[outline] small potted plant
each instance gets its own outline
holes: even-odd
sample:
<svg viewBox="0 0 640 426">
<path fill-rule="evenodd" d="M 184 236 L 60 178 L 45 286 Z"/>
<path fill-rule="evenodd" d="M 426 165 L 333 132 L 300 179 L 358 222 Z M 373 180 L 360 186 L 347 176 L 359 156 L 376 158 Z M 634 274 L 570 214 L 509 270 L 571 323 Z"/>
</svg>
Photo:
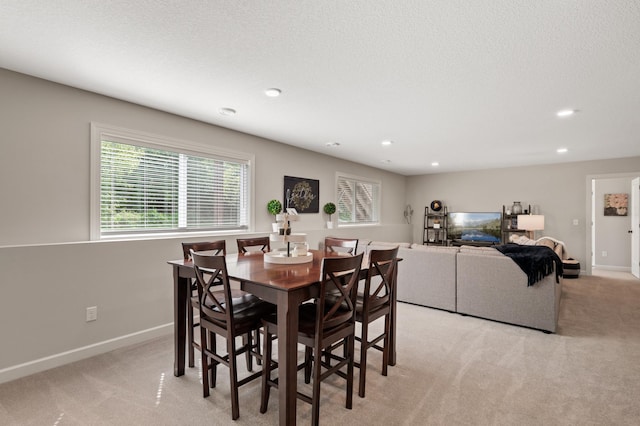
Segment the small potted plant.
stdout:
<svg viewBox="0 0 640 426">
<path fill-rule="evenodd" d="M 332 230 L 333 226 L 333 222 L 331 218 L 332 214 L 336 213 L 336 206 L 333 202 L 329 202 L 324 205 L 323 209 L 324 213 L 328 214 L 329 216 L 329 220 L 327 223 L 327 228 Z"/>
<path fill-rule="evenodd" d="M 267 205 L 267 209 L 270 214 L 274 216 L 274 223 L 272 224 L 273 232 L 278 232 L 278 230 L 277 215 L 281 213 L 282 211 L 282 205 L 280 201 L 275 199 L 269 201 Z"/>
</svg>

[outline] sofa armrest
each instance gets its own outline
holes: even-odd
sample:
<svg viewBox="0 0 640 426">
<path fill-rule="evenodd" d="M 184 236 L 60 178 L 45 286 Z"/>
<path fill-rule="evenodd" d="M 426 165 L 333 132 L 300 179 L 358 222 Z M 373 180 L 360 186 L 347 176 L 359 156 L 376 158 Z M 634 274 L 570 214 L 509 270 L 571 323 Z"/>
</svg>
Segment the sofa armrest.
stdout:
<svg viewBox="0 0 640 426">
<path fill-rule="evenodd" d="M 555 272 L 531 286 L 527 286 L 527 276 L 511 258 L 505 256 L 485 255 L 477 253 L 459 252 L 457 260 L 457 311 L 461 313 L 553 332 L 557 330 L 557 324 L 561 284 L 557 284 Z"/>
</svg>

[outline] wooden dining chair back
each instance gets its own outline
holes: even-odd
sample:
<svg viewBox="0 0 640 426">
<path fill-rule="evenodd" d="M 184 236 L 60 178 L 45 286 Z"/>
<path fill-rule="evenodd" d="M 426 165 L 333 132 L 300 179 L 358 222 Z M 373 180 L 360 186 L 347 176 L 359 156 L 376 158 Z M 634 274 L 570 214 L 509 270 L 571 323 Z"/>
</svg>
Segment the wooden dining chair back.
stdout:
<svg viewBox="0 0 640 426">
<path fill-rule="evenodd" d="M 269 237 L 256 237 L 258 238 L 253 238 L 237 239 L 238 253 L 245 253 L 253 251 L 261 251 L 266 253 L 270 251 L 270 241 Z"/>
<path fill-rule="evenodd" d="M 190 299 L 187 305 L 187 320 L 188 324 L 187 331 L 188 363 L 189 367 L 195 367 L 195 349 L 200 350 L 200 345 L 196 340 L 194 334 L 194 328 L 197 328 L 199 325 L 194 318 L 198 309 L 197 290 L 197 283 L 195 279 L 191 280 L 190 294 Z M 226 255 L 226 240 L 216 240 L 218 241 L 196 242 L 190 243 L 182 242 L 183 256 L 184 260 L 191 260 L 191 249 L 195 252 L 207 251 L 214 255 Z"/>
<path fill-rule="evenodd" d="M 358 239 L 339 238 L 333 237 L 326 237 L 324 241 L 324 247 L 325 251 L 330 252 L 346 253 L 354 255 L 357 253 Z"/>
<path fill-rule="evenodd" d="M 311 396 L 298 392 L 298 398 L 312 405 L 312 425 L 317 425 L 319 421 L 320 393 L 320 383 L 329 376 L 336 374 L 346 379 L 346 408 L 352 409 L 356 296 L 363 254 L 355 256 L 325 257 L 323 261 L 318 297 L 311 303 L 304 303 L 299 308 L 298 343 L 305 345 L 305 361 L 300 367 L 305 369 L 305 383 L 313 382 Z M 273 337 L 277 332 L 277 319 L 274 314 L 262 319 L 265 330 L 263 373 L 262 380 L 262 401 L 260 410 L 263 414 L 267 410 L 270 388 L 278 386 L 277 379 L 271 380 L 271 372 L 276 364 L 273 362 L 271 344 Z M 331 365 L 322 361 L 323 350 L 342 340 L 345 349 L 344 356 L 331 358 L 339 362 Z M 345 366 L 347 371 L 342 371 Z"/>
<path fill-rule="evenodd" d="M 360 343 L 360 359 L 356 365 L 359 369 L 359 388 L 358 393 L 360 397 L 365 397 L 365 392 L 367 361 L 367 351 L 372 348 L 382 351 L 382 375 L 386 376 L 390 353 L 391 313 L 393 306 L 394 289 L 396 284 L 398 247 L 382 250 L 371 250 L 369 254 L 369 265 L 363 291 L 358 294 L 356 306 L 356 321 L 361 323 L 360 335 L 355 337 Z M 373 339 L 369 338 L 369 324 L 384 316 L 384 331 Z M 380 342 L 384 343 L 380 346 Z"/>
<path fill-rule="evenodd" d="M 275 312 L 275 306 L 261 300 L 249 293 L 243 292 L 239 295 L 232 294 L 224 256 L 209 256 L 191 252 L 198 286 L 198 302 L 200 318 L 200 327 L 203 397 L 209 397 L 209 387 L 215 387 L 217 364 L 223 364 L 229 368 L 230 376 L 232 419 L 236 420 L 239 416 L 238 388 L 261 376 L 261 371 L 250 374 L 238 381 L 237 356 L 246 352 L 258 357 L 256 349 L 260 345 L 252 340 L 252 332 L 260 328 L 262 317 Z M 216 343 L 216 335 L 226 339 L 226 353 L 219 353 Z M 242 336 L 246 339 L 241 347 L 236 346 L 236 336 Z M 222 282 L 222 290 L 219 289 L 219 282 Z"/>
</svg>

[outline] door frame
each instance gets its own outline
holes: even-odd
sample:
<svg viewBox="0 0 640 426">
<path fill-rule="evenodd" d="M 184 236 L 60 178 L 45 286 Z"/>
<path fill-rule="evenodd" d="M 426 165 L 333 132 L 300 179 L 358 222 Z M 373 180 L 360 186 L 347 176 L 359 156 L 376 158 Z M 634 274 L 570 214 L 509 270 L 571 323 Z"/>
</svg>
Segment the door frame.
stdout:
<svg viewBox="0 0 640 426">
<path fill-rule="evenodd" d="M 592 181 L 600 179 L 631 178 L 631 179 L 640 176 L 640 171 L 635 172 L 610 173 L 606 174 L 592 174 L 586 176 L 585 185 L 586 188 L 585 193 L 586 194 L 585 201 L 586 206 L 585 225 L 586 242 L 585 263 L 585 275 L 592 275 L 592 266 L 593 258 L 592 247 L 593 241 L 592 234 L 594 225 L 592 221 L 593 214 L 592 203 Z M 630 263 L 628 267 L 632 267 Z"/>
</svg>

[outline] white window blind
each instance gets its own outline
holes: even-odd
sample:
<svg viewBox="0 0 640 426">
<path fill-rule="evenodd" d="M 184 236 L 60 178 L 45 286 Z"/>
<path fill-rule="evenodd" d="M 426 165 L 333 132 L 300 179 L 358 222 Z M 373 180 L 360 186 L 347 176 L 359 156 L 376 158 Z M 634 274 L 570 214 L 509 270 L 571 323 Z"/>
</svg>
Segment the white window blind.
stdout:
<svg viewBox="0 0 640 426">
<path fill-rule="evenodd" d="M 182 152 L 178 149 L 172 149 L 122 137 L 100 134 L 99 219 L 100 237 L 142 233 L 239 230 L 248 228 L 249 162 L 202 153 Z"/>
<path fill-rule="evenodd" d="M 338 176 L 337 182 L 338 204 L 338 215 L 339 223 L 348 224 L 367 224 L 379 222 L 380 183 L 367 181 L 357 178 L 342 176 Z"/>
</svg>

